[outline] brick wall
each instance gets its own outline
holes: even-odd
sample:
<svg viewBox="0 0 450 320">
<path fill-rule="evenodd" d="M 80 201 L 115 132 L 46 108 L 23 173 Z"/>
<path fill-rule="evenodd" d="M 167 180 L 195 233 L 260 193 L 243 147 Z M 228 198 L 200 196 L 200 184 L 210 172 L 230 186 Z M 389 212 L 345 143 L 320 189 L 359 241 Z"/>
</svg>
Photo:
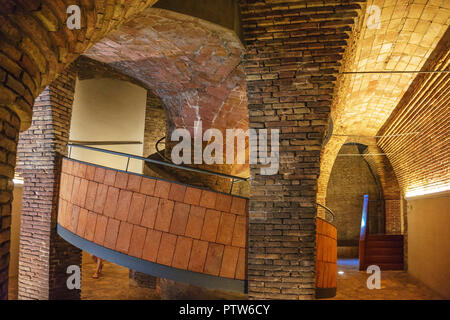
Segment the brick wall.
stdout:
<svg viewBox="0 0 450 320">
<path fill-rule="evenodd" d="M 160 98 L 152 93 L 149 89 L 147 95 L 147 101 L 145 117 L 145 124 L 143 153 L 144 157 L 154 154 L 156 151 L 155 145 L 158 140 L 166 135 L 166 115 Z M 161 148 L 164 148 L 164 144 L 161 144 Z"/>
<path fill-rule="evenodd" d="M 1 104 L 2 95 L 0 93 L 0 300 L 8 298 L 8 280 L 10 237 L 12 192 L 14 187 L 12 181 L 14 174 L 14 168 L 16 160 L 16 154 L 17 142 L 19 131 L 20 121 L 18 116 L 11 110 Z M 0 68 L 0 75 L 2 70 Z"/>
<path fill-rule="evenodd" d="M 260 176 L 257 166 L 251 166 L 251 180 L 248 265 L 250 298 L 314 299 L 315 285 L 315 220 L 316 210 L 313 205 L 316 195 L 323 136 L 327 126 L 336 77 L 354 21 L 360 7 L 356 1 L 334 2 L 328 6 L 325 2 L 296 1 L 242 0 L 241 5 L 242 24 L 247 51 L 244 57 L 244 63 L 247 79 L 249 122 L 250 128 L 280 128 L 280 170 L 277 176 Z"/>
<path fill-rule="evenodd" d="M 0 161 L 3 165 L 0 172 L 1 178 L 0 189 L 2 208 L 2 225 L 0 229 L 0 298 L 6 298 L 7 269 L 9 252 L 9 215 L 12 190 L 12 185 L 9 179 L 13 176 L 17 135 L 16 129 L 20 126 L 21 131 L 27 129 L 31 124 L 34 99 L 77 57 L 91 45 L 96 42 L 125 21 L 154 3 L 156 0 L 133 0 L 111 4 L 104 1 L 74 1 L 70 4 L 78 4 L 81 8 L 82 18 L 81 29 L 70 30 L 66 27 L 67 11 L 67 3 L 61 0 L 21 1 L 14 1 L 9 0 L 3 1 L 0 10 L 0 101 L 2 128 L 1 150 L 2 154 Z"/>
<path fill-rule="evenodd" d="M 326 206 L 330 208 L 336 215 L 334 222 L 338 232 L 338 236 L 339 256 L 344 257 L 357 258 L 357 249 L 360 233 L 361 218 L 363 205 L 363 196 L 368 193 L 370 202 L 369 209 L 369 219 L 368 223 L 370 231 L 378 230 L 378 226 L 384 222 L 382 215 L 383 211 L 380 212 L 376 209 L 383 209 L 383 204 L 379 192 L 381 187 L 377 186 L 376 177 L 372 176 L 369 166 L 361 156 L 342 156 L 345 154 L 351 154 L 360 155 L 357 145 L 343 145 L 333 166 L 329 180 L 326 196 Z M 381 213 L 379 217 L 377 213 Z"/>
<path fill-rule="evenodd" d="M 70 160 L 63 160 L 63 173 L 61 177 L 60 205 L 58 215 L 58 223 L 73 233 L 87 240 L 110 249 L 141 259 L 179 269 L 239 280 L 245 280 L 246 218 L 248 203 L 246 199 L 187 186 L 154 178 L 148 178 L 115 170 L 98 167 Z"/>
<path fill-rule="evenodd" d="M 67 290 L 66 285 L 67 274 L 66 270 L 69 265 L 80 265 L 81 259 L 81 254 L 80 250 L 72 246 L 56 235 L 56 218 L 59 189 L 59 179 L 61 167 L 61 158 L 66 152 L 66 146 L 69 136 L 71 114 L 75 82 L 75 73 L 69 69 L 60 75 L 36 100 L 34 106 L 32 125 L 28 130 L 21 133 L 19 138 L 17 170 L 24 179 L 21 222 L 19 270 L 19 299 L 50 299 L 55 298 L 64 299 L 79 298 L 79 292 L 75 290 Z"/>
</svg>

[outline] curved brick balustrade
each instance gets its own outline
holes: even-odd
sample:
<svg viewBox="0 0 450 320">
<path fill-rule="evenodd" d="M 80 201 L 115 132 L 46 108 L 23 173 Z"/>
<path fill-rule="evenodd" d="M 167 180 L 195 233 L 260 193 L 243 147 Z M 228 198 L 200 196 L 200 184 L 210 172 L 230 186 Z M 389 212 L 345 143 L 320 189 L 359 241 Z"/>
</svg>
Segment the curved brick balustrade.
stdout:
<svg viewBox="0 0 450 320">
<path fill-rule="evenodd" d="M 158 276 L 210 288 L 243 291 L 245 287 L 246 247 L 248 200 L 240 197 L 214 192 L 167 181 L 114 170 L 68 159 L 63 159 L 58 216 L 58 233 L 68 241 L 84 250 L 110 261 L 144 272 Z"/>
</svg>

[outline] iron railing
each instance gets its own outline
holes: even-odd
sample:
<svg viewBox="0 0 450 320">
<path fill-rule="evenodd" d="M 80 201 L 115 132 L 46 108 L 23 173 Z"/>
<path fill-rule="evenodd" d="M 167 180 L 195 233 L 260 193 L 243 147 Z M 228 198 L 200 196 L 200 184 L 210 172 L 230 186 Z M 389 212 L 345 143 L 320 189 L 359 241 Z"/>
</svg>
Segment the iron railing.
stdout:
<svg viewBox="0 0 450 320">
<path fill-rule="evenodd" d="M 321 207 L 322 208 L 327 212 L 330 214 L 331 218 L 331 220 L 329 221 L 330 223 L 334 221 L 335 217 L 335 213 L 329 208 L 324 205 L 321 204 L 317 202 L 312 203 L 317 207 Z"/>
<path fill-rule="evenodd" d="M 145 162 L 183 170 L 203 174 L 211 175 L 220 177 L 228 179 L 231 179 L 231 185 L 229 194 L 232 194 L 234 183 L 239 182 L 248 181 L 249 178 L 245 178 L 207 170 L 179 165 L 164 161 L 156 160 L 130 154 L 104 149 L 83 145 L 70 143 L 67 145 L 69 149 L 68 158 L 71 158 L 73 148 L 79 148 L 118 156 L 125 157 L 127 160 L 124 172 L 128 172 L 130 161 L 132 159 L 140 160 Z"/>
</svg>

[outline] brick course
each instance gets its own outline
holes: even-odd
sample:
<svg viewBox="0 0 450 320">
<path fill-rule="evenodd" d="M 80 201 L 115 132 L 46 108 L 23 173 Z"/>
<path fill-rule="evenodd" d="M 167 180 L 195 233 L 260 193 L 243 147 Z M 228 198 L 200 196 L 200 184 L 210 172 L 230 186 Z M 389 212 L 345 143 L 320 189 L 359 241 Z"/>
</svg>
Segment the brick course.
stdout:
<svg viewBox="0 0 450 320">
<path fill-rule="evenodd" d="M 247 79 L 249 128 L 280 128 L 280 170 L 276 176 L 260 176 L 258 166 L 251 166 L 251 184 L 248 241 L 249 298 L 302 299 L 313 299 L 315 292 L 315 220 L 316 210 L 313 205 L 316 195 L 323 136 L 327 127 L 336 77 L 354 21 L 360 8 L 359 1 L 334 2 L 329 5 L 321 1 L 298 1 L 242 0 L 241 5 L 242 24 L 244 31 L 244 38 L 247 50 L 243 60 Z"/>
<path fill-rule="evenodd" d="M 76 185 L 89 184 L 87 176 L 81 178 L 91 165 L 64 158 L 62 170 L 58 218 L 59 224 L 81 237 L 105 247 L 142 259 L 176 268 L 242 280 L 246 279 L 245 249 L 247 245 L 246 241 L 246 218 L 248 210 L 248 199 L 220 194 L 216 192 L 189 187 L 188 189 L 198 190 L 200 194 L 198 206 L 189 204 L 184 192 L 185 186 L 175 183 L 121 172 L 111 169 L 95 167 L 107 176 L 112 172 L 122 175 L 124 181 L 119 188 L 98 183 L 106 187 L 106 194 L 113 190 L 120 194 L 129 194 L 130 201 L 121 201 L 113 202 L 108 200 L 91 212 L 83 206 L 86 202 L 75 189 Z M 132 192 L 128 189 L 134 185 L 129 183 L 137 178 L 142 181 L 141 185 L 149 185 L 148 180 L 156 181 L 155 193 L 150 196 L 141 192 Z M 174 201 L 166 198 L 181 192 L 183 197 L 173 197 Z M 224 212 L 211 209 L 216 207 L 223 208 Z M 138 200 L 142 197 L 145 203 Z M 97 193 L 97 197 L 105 198 Z M 81 196 L 87 198 L 87 193 Z M 86 218 L 81 212 L 86 212 Z M 86 226 L 80 228 L 80 224 Z"/>
<path fill-rule="evenodd" d="M 32 125 L 29 129 L 21 133 L 19 138 L 17 170 L 24 179 L 22 206 L 20 240 L 19 285 L 19 299 L 74 299 L 79 298 L 79 290 L 68 290 L 66 286 L 67 275 L 66 270 L 69 265 L 81 265 L 81 251 L 61 239 L 56 233 L 56 223 L 60 173 L 61 167 L 61 156 L 67 153 L 66 146 L 69 137 L 70 123 L 75 82 L 75 73 L 69 69 L 64 72 L 49 86 L 43 92 L 35 101 Z M 88 185 L 78 183 L 73 192 L 77 197 L 77 203 L 81 202 L 79 195 L 86 194 Z M 76 229 L 76 224 L 71 226 Z"/>
<path fill-rule="evenodd" d="M 11 180 L 14 175 L 14 168 L 16 160 L 16 151 L 20 122 L 19 118 L 15 112 L 0 103 L 0 299 L 6 299 L 8 296 L 8 280 L 10 237 L 11 215 L 12 192 L 14 187 Z"/>
</svg>

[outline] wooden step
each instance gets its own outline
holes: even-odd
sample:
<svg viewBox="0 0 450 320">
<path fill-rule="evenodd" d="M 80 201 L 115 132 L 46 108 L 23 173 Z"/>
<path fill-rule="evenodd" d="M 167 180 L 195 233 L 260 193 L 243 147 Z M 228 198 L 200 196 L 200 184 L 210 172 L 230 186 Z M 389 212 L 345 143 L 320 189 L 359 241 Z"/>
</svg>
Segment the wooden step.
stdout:
<svg viewBox="0 0 450 320">
<path fill-rule="evenodd" d="M 366 256 L 365 263 L 372 264 L 380 264 L 389 263 L 387 264 L 394 263 L 403 263 L 403 256 L 401 255 L 386 255 L 384 256 Z"/>
<path fill-rule="evenodd" d="M 403 263 L 368 263 L 367 265 L 366 263 L 363 269 L 364 270 L 366 270 L 368 266 L 372 265 L 376 265 L 380 267 L 381 271 L 399 270 L 403 270 L 404 268 L 404 267 Z"/>
<path fill-rule="evenodd" d="M 367 235 L 367 236 L 366 240 L 371 241 L 403 241 L 403 235 L 394 235 L 376 234 L 370 234 L 372 235 Z"/>
<path fill-rule="evenodd" d="M 366 255 L 369 256 L 388 256 L 392 255 L 397 256 L 403 256 L 403 247 L 367 247 L 366 250 Z"/>
<path fill-rule="evenodd" d="M 403 248 L 403 241 L 379 241 L 369 240 L 371 241 L 366 241 L 366 248 Z"/>
</svg>

